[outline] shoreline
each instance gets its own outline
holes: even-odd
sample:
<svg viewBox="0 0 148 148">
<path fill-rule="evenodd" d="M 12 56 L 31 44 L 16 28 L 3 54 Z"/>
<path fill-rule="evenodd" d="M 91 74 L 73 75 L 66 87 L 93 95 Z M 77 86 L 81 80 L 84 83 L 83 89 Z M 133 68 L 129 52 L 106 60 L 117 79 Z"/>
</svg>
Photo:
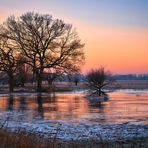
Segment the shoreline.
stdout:
<svg viewBox="0 0 148 148">
<path fill-rule="evenodd" d="M 81 82 L 76 86 L 74 82 L 54 82 L 53 86 L 50 89 L 49 86 L 47 84 L 43 84 L 42 89 L 43 89 L 41 93 L 46 93 L 57 92 L 76 91 L 86 90 L 85 82 Z M 114 91 L 118 90 L 123 89 L 121 90 L 127 89 L 144 90 L 148 89 L 148 80 L 116 80 L 115 85 L 113 88 Z M 36 93 L 36 85 L 31 85 L 30 83 L 26 83 L 24 87 L 19 87 L 21 86 L 15 87 L 14 88 L 14 93 L 26 92 L 31 93 Z M 8 84 L 6 85 L 0 85 L 0 94 L 3 93 L 10 93 L 9 90 Z"/>
<path fill-rule="evenodd" d="M 38 92 L 34 90 L 23 89 L 17 90 L 12 91 L 14 92 L 4 91 L 0 90 L 0 95 L 5 94 L 3 95 L 15 94 L 19 94 L 23 93 L 24 95 L 24 93 L 29 94 L 44 94 L 57 93 L 61 93 L 76 92 L 83 92 L 83 93 L 87 92 L 87 89 L 85 89 L 78 87 L 80 88 L 74 89 L 76 88 L 68 88 L 68 89 L 66 88 L 62 89 L 58 89 L 58 88 L 54 90 L 44 91 Z M 141 91 L 148 91 L 148 88 L 118 88 L 110 91 L 106 89 L 106 93 L 110 93 L 120 91 L 118 92 L 123 91 L 127 92 L 126 91 L 128 90 Z"/>
</svg>

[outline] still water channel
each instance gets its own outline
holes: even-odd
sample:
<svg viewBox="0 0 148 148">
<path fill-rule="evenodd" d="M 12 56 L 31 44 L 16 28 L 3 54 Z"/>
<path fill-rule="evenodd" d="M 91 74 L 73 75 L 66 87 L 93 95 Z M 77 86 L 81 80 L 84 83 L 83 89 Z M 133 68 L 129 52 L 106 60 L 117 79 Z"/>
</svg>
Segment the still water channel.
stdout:
<svg viewBox="0 0 148 148">
<path fill-rule="evenodd" d="M 85 94 L 80 92 L 70 93 L 41 94 L 28 94 L 0 95 L 0 119 L 7 113 L 11 113 L 8 119 L 19 120 L 31 121 L 38 120 L 51 120 L 55 122 L 58 121 L 78 123 L 86 122 L 89 123 L 105 124 L 124 123 L 130 122 L 139 123 L 143 123 L 148 124 L 148 90 L 119 90 L 109 94 L 109 101 L 104 102 L 100 105 L 95 103 L 90 102 L 85 98 Z"/>
</svg>

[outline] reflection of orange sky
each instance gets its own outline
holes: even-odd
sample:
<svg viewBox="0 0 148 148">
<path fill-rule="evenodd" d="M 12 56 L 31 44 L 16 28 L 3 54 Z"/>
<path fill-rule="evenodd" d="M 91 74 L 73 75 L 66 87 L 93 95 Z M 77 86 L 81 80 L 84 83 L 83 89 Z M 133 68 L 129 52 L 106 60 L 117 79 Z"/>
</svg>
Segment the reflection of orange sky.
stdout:
<svg viewBox="0 0 148 148">
<path fill-rule="evenodd" d="M 74 27 L 76 27 L 80 37 L 81 38 L 83 43 L 85 43 L 85 53 L 86 59 L 85 64 L 82 69 L 83 72 L 85 72 L 92 68 L 96 68 L 102 65 L 104 66 L 112 72 L 115 73 L 148 73 L 148 62 L 147 58 L 148 52 L 148 28 L 136 27 L 135 28 L 131 26 L 132 27 L 110 26 L 102 26 L 81 21 L 82 20 L 75 20 L 71 18 L 68 18 L 64 15 L 62 19 L 66 21 L 64 22 L 72 23 Z M 4 18 L 2 15 L 0 18 L 0 23 L 3 18 Z"/>
<path fill-rule="evenodd" d="M 148 115 L 148 110 L 147 103 L 148 93 L 140 91 L 123 91 L 119 92 L 118 91 L 110 93 L 109 94 L 109 101 L 101 103 L 103 104 L 101 105 L 90 103 L 85 97 L 84 99 L 84 94 L 71 94 L 73 93 L 65 94 L 57 94 L 53 96 L 50 95 L 42 96 L 42 98 L 36 98 L 37 96 L 32 97 L 28 96 L 20 97 L 15 97 L 10 102 L 9 97 L 0 97 L 0 109 L 1 113 L 0 118 L 4 112 L 7 111 L 14 111 L 14 114 L 8 114 L 16 120 L 17 119 L 18 121 L 23 119 L 24 118 L 30 121 L 33 119 L 53 119 L 70 120 L 79 123 L 79 121 L 84 121 L 100 123 L 122 123 L 129 122 L 130 120 L 134 121 L 139 120 L 137 121 L 143 120 L 144 121 Z"/>
<path fill-rule="evenodd" d="M 87 102 L 83 99 L 80 99 L 81 96 L 83 98 L 84 96 L 80 94 L 77 96 L 74 94 L 65 94 L 61 97 L 59 97 L 59 102 L 56 103 L 58 111 L 62 113 L 62 112 L 66 112 L 73 115 L 78 116 L 80 116 L 87 112 L 88 112 L 88 106 Z M 61 103 L 62 102 L 64 103 Z"/>
</svg>

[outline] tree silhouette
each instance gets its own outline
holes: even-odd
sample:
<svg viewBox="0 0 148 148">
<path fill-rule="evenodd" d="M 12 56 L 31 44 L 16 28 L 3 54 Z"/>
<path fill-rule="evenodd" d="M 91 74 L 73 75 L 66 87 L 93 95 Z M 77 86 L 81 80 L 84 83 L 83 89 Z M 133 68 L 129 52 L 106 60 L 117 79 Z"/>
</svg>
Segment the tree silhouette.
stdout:
<svg viewBox="0 0 148 148">
<path fill-rule="evenodd" d="M 103 88 L 107 87 L 108 85 L 108 87 L 113 84 L 114 80 L 112 77 L 113 76 L 109 73 L 111 72 L 106 71 L 104 67 L 101 66 L 100 68 L 93 70 L 95 69 L 90 70 L 87 74 L 86 76 L 87 86 L 89 88 L 91 95 L 95 95 L 102 96 L 100 95 L 105 93 L 104 92 Z"/>
<path fill-rule="evenodd" d="M 43 73 L 45 69 L 62 69 L 64 73 L 65 72 L 68 72 L 79 71 L 80 67 L 84 60 L 84 54 L 83 50 L 84 44 L 82 44 L 79 38 L 77 33 L 72 27 L 72 25 L 64 23 L 62 20 L 57 19 L 53 19 L 51 15 L 44 15 L 36 13 L 28 12 L 22 15 L 17 19 L 16 20 L 14 16 L 9 17 L 1 28 L 5 32 L 7 32 L 6 37 L 10 39 L 13 44 L 18 48 L 20 53 L 26 58 L 27 58 L 27 62 L 26 63 L 30 65 L 32 67 L 34 75 L 36 75 L 37 79 L 37 85 L 38 91 L 41 91 Z"/>
<path fill-rule="evenodd" d="M 32 70 L 30 66 L 28 65 L 26 65 L 27 58 L 26 60 L 26 57 L 25 59 L 23 55 L 19 54 L 16 56 L 17 63 L 16 76 L 16 85 L 20 85 L 22 87 L 26 86 L 25 85 L 25 84 L 29 78 Z"/>
<path fill-rule="evenodd" d="M 13 92 L 14 82 L 14 74 L 16 70 L 17 66 L 17 62 L 15 58 L 15 53 L 14 46 L 11 44 L 9 39 L 8 38 L 4 38 L 0 37 L 0 71 L 1 71 L 5 72 L 8 76 L 9 80 L 9 91 L 12 92 Z"/>
<path fill-rule="evenodd" d="M 74 82 L 76 87 L 81 80 L 81 74 L 79 73 L 71 73 L 73 74 L 68 74 L 67 77 L 69 82 Z"/>
</svg>

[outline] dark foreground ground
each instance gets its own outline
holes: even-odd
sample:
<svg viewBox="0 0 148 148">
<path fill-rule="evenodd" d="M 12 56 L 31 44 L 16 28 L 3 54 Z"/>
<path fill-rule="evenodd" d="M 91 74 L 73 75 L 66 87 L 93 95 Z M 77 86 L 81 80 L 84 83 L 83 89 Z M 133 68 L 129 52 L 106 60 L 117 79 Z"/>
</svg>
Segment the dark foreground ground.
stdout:
<svg viewBox="0 0 148 148">
<path fill-rule="evenodd" d="M 99 138 L 82 139 L 72 140 L 61 140 L 57 138 L 57 133 L 51 138 L 50 136 L 45 138 L 46 137 L 44 137 L 38 133 L 34 133 L 25 131 L 23 131 L 20 129 L 13 131 L 13 132 L 9 130 L 2 127 L 0 129 L 0 148 L 148 148 L 148 137 L 132 137 L 128 139 L 121 139 L 119 138 L 115 140 L 106 140 Z"/>
</svg>

